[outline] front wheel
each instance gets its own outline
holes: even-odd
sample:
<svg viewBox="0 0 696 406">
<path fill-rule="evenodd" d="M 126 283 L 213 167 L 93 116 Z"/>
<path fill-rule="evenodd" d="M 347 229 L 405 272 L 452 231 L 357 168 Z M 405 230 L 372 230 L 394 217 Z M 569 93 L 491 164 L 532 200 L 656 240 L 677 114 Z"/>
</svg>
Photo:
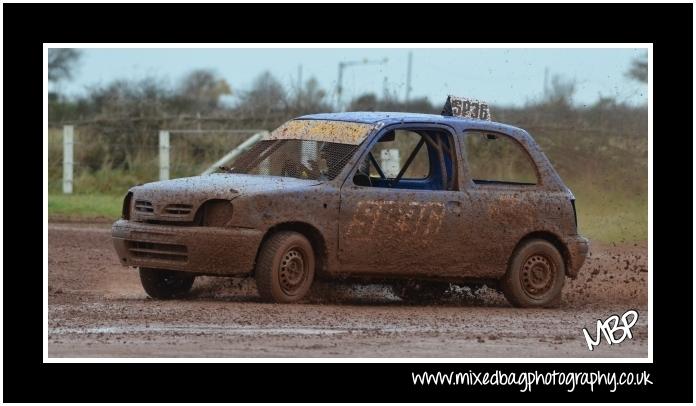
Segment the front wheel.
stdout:
<svg viewBox="0 0 696 406">
<path fill-rule="evenodd" d="M 315 270 L 315 258 L 311 243 L 300 233 L 289 231 L 281 231 L 272 235 L 262 246 L 255 269 L 255 276 L 259 294 L 263 300 L 281 303 L 287 303 L 299 301 L 308 293 L 313 281 Z"/>
<path fill-rule="evenodd" d="M 559 307 L 561 294 L 565 279 L 565 265 L 561 255 L 554 245 L 545 240 L 533 239 L 523 243 L 516 249 L 511 258 L 506 275 L 501 279 L 501 288 L 507 300 L 516 307 Z"/>
<path fill-rule="evenodd" d="M 154 299 L 169 299 L 182 296 L 189 292 L 195 280 L 195 275 L 190 273 L 157 269 L 149 268 L 140 268 L 139 272 L 142 286 L 147 294 Z"/>
</svg>

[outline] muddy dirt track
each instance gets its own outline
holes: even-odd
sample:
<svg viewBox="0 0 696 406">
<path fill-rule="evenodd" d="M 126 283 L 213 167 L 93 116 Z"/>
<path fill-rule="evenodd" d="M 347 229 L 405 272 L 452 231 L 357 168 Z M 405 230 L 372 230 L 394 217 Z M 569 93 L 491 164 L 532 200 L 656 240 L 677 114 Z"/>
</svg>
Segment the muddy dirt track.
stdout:
<svg viewBox="0 0 696 406">
<path fill-rule="evenodd" d="M 282 305 L 262 303 L 256 296 L 254 284 L 251 280 L 204 277 L 196 279 L 190 299 L 171 301 L 155 301 L 146 297 L 135 269 L 121 267 L 110 243 L 110 224 L 49 223 L 48 240 L 49 298 L 48 357 L 646 357 L 648 351 L 647 244 L 593 245 L 591 255 L 576 280 L 566 280 L 561 309 L 514 309 L 497 292 L 485 289 L 474 296 L 468 289 L 457 290 L 434 305 L 405 305 L 384 286 L 320 285 L 304 304 Z M 594 334 L 597 319 L 623 313 L 630 309 L 638 310 L 639 320 L 632 330 L 633 338 L 611 346 L 604 340 L 592 353 L 588 349 L 581 329 L 586 326 Z"/>
</svg>

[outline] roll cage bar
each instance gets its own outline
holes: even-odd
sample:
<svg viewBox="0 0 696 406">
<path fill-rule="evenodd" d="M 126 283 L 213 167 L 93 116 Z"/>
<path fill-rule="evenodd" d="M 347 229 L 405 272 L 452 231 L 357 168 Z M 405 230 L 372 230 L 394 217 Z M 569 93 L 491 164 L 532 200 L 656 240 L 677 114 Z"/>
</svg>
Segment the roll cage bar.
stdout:
<svg viewBox="0 0 696 406">
<path fill-rule="evenodd" d="M 393 187 L 397 185 L 414 160 L 423 145 L 427 142 L 437 153 L 441 174 L 443 190 L 452 190 L 454 185 L 455 177 L 454 169 L 450 175 L 445 164 L 445 156 L 448 155 L 452 163 L 456 162 L 456 157 L 454 149 L 442 140 L 439 132 L 420 130 L 409 130 L 418 134 L 421 138 L 409 155 L 404 165 L 395 178 L 389 179 L 385 176 L 383 171 L 371 151 L 368 154 L 369 163 L 373 165 L 381 180 L 386 181 L 389 187 Z"/>
</svg>

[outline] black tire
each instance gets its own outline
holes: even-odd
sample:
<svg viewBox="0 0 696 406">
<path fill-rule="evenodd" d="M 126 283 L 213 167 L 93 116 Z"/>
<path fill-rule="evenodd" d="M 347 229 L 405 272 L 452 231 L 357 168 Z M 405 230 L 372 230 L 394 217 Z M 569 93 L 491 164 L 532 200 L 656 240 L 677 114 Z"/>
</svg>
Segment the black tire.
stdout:
<svg viewBox="0 0 696 406">
<path fill-rule="evenodd" d="M 406 302 L 413 303 L 427 303 L 441 300 L 450 287 L 449 283 L 437 282 L 407 281 L 393 286 L 393 290 L 394 294 Z"/>
<path fill-rule="evenodd" d="M 140 268 L 139 272 L 142 286 L 147 294 L 154 299 L 161 299 L 165 300 L 184 296 L 190 291 L 195 279 L 195 275 L 190 273 L 149 268 Z"/>
<path fill-rule="evenodd" d="M 255 269 L 255 276 L 259 295 L 265 301 L 281 303 L 289 303 L 301 300 L 309 291 L 312 284 L 315 272 L 315 257 L 311 243 L 300 233 L 289 231 L 281 231 L 272 235 L 262 246 L 258 258 Z"/>
<path fill-rule="evenodd" d="M 531 239 L 524 242 L 516 248 L 509 262 L 507 272 L 501 280 L 501 288 L 506 298 L 514 307 L 559 307 L 562 289 L 565 281 L 565 266 L 562 256 L 554 245 L 546 240 L 538 239 Z"/>
</svg>

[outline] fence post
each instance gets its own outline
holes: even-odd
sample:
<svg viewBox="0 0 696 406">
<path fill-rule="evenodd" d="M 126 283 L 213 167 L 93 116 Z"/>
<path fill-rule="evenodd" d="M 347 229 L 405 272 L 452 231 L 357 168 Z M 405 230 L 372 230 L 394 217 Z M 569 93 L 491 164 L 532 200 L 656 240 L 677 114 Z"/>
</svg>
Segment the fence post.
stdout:
<svg viewBox="0 0 696 406">
<path fill-rule="evenodd" d="M 65 125 L 63 128 L 63 194 L 72 194 L 73 190 L 73 147 L 74 143 L 73 138 L 73 125 Z"/>
<path fill-rule="evenodd" d="M 163 130 L 159 132 L 159 180 L 169 180 L 170 158 L 170 140 L 169 131 Z"/>
</svg>

